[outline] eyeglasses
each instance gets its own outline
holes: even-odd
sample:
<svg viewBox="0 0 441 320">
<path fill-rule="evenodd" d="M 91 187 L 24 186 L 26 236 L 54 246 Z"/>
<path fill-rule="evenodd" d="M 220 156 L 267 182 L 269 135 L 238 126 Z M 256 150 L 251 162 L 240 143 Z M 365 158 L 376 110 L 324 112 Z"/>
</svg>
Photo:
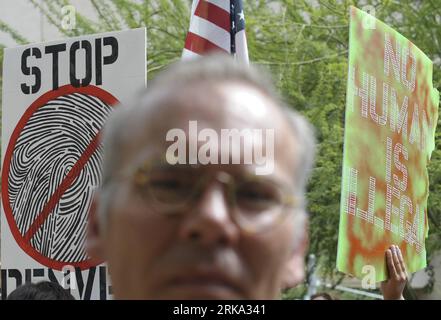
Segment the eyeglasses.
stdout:
<svg viewBox="0 0 441 320">
<path fill-rule="evenodd" d="M 290 209 L 299 205 L 293 189 L 266 177 L 254 175 L 242 175 L 236 177 L 224 171 L 218 171 L 214 174 L 202 169 L 200 165 L 173 165 L 158 163 L 147 162 L 129 175 L 130 180 L 135 191 L 146 204 L 159 214 L 172 215 L 182 215 L 191 212 L 202 195 L 207 188 L 208 183 L 215 181 L 225 186 L 225 193 L 229 211 L 234 222 L 244 231 L 252 233 L 261 232 L 274 226 L 284 219 Z"/>
</svg>

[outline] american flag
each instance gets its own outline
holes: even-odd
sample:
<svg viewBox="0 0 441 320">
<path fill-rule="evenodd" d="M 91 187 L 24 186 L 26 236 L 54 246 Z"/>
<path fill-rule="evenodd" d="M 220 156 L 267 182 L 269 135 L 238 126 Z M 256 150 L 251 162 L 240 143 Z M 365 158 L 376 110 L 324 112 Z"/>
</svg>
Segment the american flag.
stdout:
<svg viewBox="0 0 441 320">
<path fill-rule="evenodd" d="M 223 51 L 234 55 L 237 60 L 245 64 L 249 64 L 248 51 L 245 30 L 245 18 L 243 9 L 242 0 L 193 0 L 191 13 L 190 26 L 186 39 L 182 57 L 183 59 L 187 59 L 203 55 L 210 51 L 215 50 Z"/>
</svg>

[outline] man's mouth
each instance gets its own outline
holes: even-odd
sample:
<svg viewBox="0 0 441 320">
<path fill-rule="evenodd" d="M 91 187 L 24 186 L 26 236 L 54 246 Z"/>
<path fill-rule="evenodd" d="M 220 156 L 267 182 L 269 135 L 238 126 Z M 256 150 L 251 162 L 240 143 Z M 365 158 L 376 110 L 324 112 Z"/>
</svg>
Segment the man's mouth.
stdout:
<svg viewBox="0 0 441 320">
<path fill-rule="evenodd" d="M 170 281 L 169 286 L 175 293 L 181 295 L 181 299 L 239 299 L 242 295 L 242 290 L 237 281 L 226 273 L 221 271 L 211 270 L 192 270 L 180 273 Z"/>
</svg>

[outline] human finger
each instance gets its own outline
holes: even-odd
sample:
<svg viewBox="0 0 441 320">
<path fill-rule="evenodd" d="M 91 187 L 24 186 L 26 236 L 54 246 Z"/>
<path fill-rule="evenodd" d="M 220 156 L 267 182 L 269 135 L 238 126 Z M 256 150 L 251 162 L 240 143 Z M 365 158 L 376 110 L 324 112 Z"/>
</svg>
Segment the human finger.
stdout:
<svg viewBox="0 0 441 320">
<path fill-rule="evenodd" d="M 389 278 L 396 278 L 397 274 L 396 269 L 394 265 L 392 254 L 392 249 L 387 249 L 386 252 L 386 260 L 388 268 Z"/>
</svg>

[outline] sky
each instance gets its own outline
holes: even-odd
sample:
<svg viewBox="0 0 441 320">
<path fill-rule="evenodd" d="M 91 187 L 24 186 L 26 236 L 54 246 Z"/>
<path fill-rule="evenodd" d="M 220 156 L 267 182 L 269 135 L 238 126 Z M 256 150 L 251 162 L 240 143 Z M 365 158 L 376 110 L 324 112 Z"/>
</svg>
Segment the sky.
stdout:
<svg viewBox="0 0 441 320">
<path fill-rule="evenodd" d="M 50 24 L 46 18 L 41 14 L 40 10 L 33 5 L 30 0 L 0 0 L 0 20 L 7 24 L 31 42 L 38 42 L 54 40 L 63 38 L 62 34 L 58 31 L 56 27 Z M 87 17 L 91 19 L 97 19 L 96 15 L 90 0 L 71 0 L 72 5 L 80 12 Z M 8 34 L 0 31 L 0 43 L 8 47 L 12 47 L 16 45 L 15 41 Z M 38 3 L 43 3 L 43 0 L 34 0 Z"/>
</svg>

